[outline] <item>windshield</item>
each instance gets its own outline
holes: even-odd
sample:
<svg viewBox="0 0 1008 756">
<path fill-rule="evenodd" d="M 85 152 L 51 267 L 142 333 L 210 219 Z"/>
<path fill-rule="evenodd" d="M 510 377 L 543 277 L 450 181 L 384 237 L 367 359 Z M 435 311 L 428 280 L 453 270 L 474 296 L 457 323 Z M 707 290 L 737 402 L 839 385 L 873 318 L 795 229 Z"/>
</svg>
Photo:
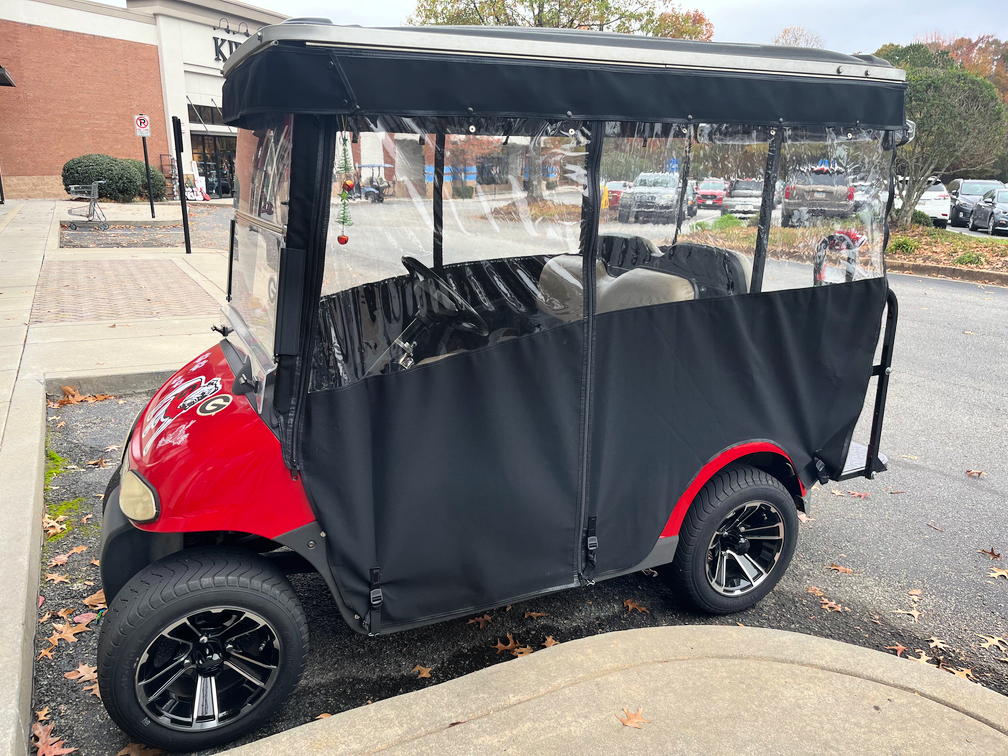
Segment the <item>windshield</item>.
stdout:
<svg viewBox="0 0 1008 756">
<path fill-rule="evenodd" d="M 968 195 L 983 195 L 992 188 L 1001 188 L 1000 182 L 988 181 L 973 181 L 962 183 L 961 193 Z"/>
<path fill-rule="evenodd" d="M 946 192 L 946 188 L 944 184 L 938 183 L 933 185 L 926 190 L 926 193 L 935 193 Z"/>
<path fill-rule="evenodd" d="M 1004 191 L 998 191 L 996 198 L 996 202 L 1001 203 L 1008 203 L 1008 190 Z"/>
<path fill-rule="evenodd" d="M 678 184 L 676 175 L 650 175 L 642 174 L 635 182 L 635 187 L 648 187 L 673 188 Z"/>
<path fill-rule="evenodd" d="M 265 128 L 254 130 L 240 129 L 237 136 L 235 163 L 236 191 L 235 226 L 232 241 L 230 304 L 228 318 L 241 342 L 257 361 L 261 379 L 272 369 L 280 254 L 283 249 L 289 188 L 293 117 L 280 115 L 269 118 Z"/>
<path fill-rule="evenodd" d="M 814 172 L 803 175 L 799 183 L 801 184 L 823 186 L 847 186 L 846 176 L 840 173 Z"/>
<path fill-rule="evenodd" d="M 701 183 L 700 190 L 711 190 L 724 191 L 724 182 L 717 180 L 707 180 Z"/>
<path fill-rule="evenodd" d="M 732 191 L 733 193 L 740 192 L 762 192 L 763 182 L 756 180 L 739 180 L 734 183 Z"/>
</svg>

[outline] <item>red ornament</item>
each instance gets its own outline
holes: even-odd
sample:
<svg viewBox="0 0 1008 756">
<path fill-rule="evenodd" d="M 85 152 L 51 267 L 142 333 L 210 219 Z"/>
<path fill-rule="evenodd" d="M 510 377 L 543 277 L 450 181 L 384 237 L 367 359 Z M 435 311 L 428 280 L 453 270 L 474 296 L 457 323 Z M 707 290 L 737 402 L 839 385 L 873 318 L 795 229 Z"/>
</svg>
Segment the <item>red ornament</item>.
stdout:
<svg viewBox="0 0 1008 756">
<path fill-rule="evenodd" d="M 353 180 L 347 179 L 343 182 L 342 187 L 343 191 L 350 193 L 354 188 L 355 184 Z"/>
<path fill-rule="evenodd" d="M 340 245 L 346 245 L 348 242 L 348 236 L 344 234 L 342 234 L 338 236 L 337 240 Z"/>
</svg>

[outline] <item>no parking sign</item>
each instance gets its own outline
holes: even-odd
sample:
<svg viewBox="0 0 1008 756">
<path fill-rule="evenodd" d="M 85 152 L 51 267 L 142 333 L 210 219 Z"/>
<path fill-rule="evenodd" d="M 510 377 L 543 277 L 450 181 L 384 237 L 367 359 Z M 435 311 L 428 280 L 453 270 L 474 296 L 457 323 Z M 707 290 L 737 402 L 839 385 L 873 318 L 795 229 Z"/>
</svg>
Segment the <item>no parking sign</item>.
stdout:
<svg viewBox="0 0 1008 756">
<path fill-rule="evenodd" d="M 148 137 L 151 135 L 149 119 L 145 115 L 137 114 L 134 119 L 136 134 L 137 137 Z"/>
</svg>

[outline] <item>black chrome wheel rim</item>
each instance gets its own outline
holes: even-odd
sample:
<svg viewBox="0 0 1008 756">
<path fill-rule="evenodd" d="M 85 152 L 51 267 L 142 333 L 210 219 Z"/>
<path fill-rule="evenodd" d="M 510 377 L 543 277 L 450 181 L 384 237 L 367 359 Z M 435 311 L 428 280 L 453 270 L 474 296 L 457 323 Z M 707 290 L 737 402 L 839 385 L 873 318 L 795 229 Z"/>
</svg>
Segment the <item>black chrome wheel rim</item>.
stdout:
<svg viewBox="0 0 1008 756">
<path fill-rule="evenodd" d="M 216 607 L 190 614 L 169 625 L 152 640 L 140 658 L 135 675 L 135 690 L 139 703 L 149 717 L 170 728 L 183 731 L 203 731 L 228 725 L 248 715 L 268 693 L 276 681 L 281 659 L 279 636 L 269 622 L 256 614 L 234 607 Z"/>
<path fill-rule="evenodd" d="M 776 506 L 764 501 L 753 501 L 736 507 L 724 518 L 712 537 L 706 556 L 706 575 L 711 586 L 716 592 L 726 596 L 742 596 L 754 590 L 766 580 L 775 568 L 785 543 L 785 523 Z"/>
</svg>

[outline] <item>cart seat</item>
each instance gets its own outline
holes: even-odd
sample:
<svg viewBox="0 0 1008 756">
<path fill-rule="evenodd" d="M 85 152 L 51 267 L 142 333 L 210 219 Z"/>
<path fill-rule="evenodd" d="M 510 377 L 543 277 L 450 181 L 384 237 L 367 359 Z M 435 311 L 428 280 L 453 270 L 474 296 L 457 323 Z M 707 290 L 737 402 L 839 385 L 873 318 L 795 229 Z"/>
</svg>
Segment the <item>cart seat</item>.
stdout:
<svg viewBox="0 0 1008 756">
<path fill-rule="evenodd" d="M 696 287 L 688 279 L 651 268 L 635 268 L 615 277 L 609 274 L 602 260 L 596 260 L 597 313 L 650 305 L 696 299 Z M 582 318 L 583 311 L 582 257 L 575 255 L 559 255 L 547 261 L 540 276 L 539 285 L 541 295 L 540 308 L 567 322 Z"/>
</svg>

